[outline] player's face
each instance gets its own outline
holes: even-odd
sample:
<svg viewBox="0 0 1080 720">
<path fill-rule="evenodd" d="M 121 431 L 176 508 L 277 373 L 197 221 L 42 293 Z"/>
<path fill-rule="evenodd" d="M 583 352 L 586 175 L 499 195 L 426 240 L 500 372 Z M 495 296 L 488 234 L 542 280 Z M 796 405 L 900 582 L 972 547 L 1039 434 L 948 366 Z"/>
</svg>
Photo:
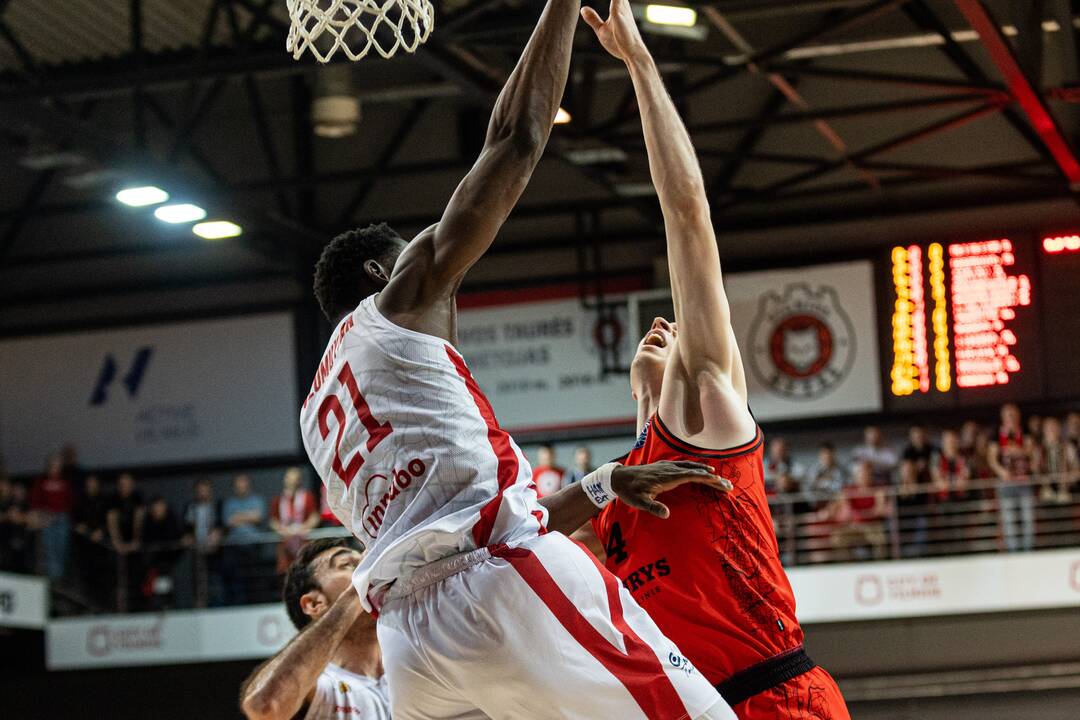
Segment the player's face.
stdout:
<svg viewBox="0 0 1080 720">
<path fill-rule="evenodd" d="M 664 318 L 657 317 L 638 345 L 631 367 L 631 383 L 633 395 L 637 399 L 647 395 L 657 397 L 661 389 L 665 369 L 677 338 L 678 331 L 676 323 L 670 323 Z"/>
<path fill-rule="evenodd" d="M 336 600 L 346 591 L 352 591 L 352 575 L 363 557 L 362 553 L 347 547 L 335 547 L 323 552 L 313 561 L 315 565 L 315 578 L 320 588 L 308 594 L 315 596 L 310 606 L 310 613 L 315 620 L 327 612 Z"/>
</svg>

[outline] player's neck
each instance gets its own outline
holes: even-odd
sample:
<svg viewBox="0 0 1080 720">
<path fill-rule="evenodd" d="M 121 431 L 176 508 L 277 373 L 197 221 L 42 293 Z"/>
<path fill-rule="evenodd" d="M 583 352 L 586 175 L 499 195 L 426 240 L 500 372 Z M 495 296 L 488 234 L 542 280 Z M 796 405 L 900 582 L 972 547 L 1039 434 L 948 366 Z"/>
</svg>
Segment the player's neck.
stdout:
<svg viewBox="0 0 1080 720">
<path fill-rule="evenodd" d="M 642 390 L 636 393 L 637 401 L 637 432 L 639 433 L 643 430 L 646 423 L 656 414 L 659 404 L 659 394 L 654 395 L 650 390 Z"/>
<path fill-rule="evenodd" d="M 381 652 L 378 643 L 374 624 L 369 628 L 354 628 L 343 639 L 332 659 L 333 663 L 352 673 L 377 679 L 384 674 Z"/>
</svg>

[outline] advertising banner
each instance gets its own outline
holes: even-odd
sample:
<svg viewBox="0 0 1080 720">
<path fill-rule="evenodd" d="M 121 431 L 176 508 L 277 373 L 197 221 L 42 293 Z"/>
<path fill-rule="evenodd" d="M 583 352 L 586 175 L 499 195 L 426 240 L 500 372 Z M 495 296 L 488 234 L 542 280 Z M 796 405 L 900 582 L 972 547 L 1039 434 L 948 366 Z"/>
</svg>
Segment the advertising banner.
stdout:
<svg viewBox="0 0 1080 720">
<path fill-rule="evenodd" d="M 93 467 L 116 467 L 245 458 L 266 454 L 285 454 L 297 451 L 297 404 L 294 335 L 291 315 L 282 313 L 225 319 L 15 339 L 0 342 L 0 446 L 11 473 L 41 472 L 47 456 L 69 442 L 78 448 L 82 465 Z"/>
<path fill-rule="evenodd" d="M 602 319 L 597 311 L 584 308 L 576 297 L 461 309 L 458 320 L 459 348 L 480 385 L 492 402 L 500 424 L 512 432 L 554 431 L 634 422 L 635 411 L 626 374 L 601 374 L 601 339 L 605 334 L 620 348 L 619 356 L 628 365 L 636 340 L 628 335 L 625 306 L 612 317 Z"/>
<path fill-rule="evenodd" d="M 872 264 L 865 261 L 769 271 L 733 274 L 725 278 L 733 325 L 745 368 L 750 404 L 757 418 L 764 421 L 874 412 L 882 410 L 881 385 Z"/>
<path fill-rule="evenodd" d="M 28 629 L 41 629 L 45 627 L 48 614 L 48 582 L 43 578 L 7 573 L 0 573 L 0 627 Z"/>
</svg>

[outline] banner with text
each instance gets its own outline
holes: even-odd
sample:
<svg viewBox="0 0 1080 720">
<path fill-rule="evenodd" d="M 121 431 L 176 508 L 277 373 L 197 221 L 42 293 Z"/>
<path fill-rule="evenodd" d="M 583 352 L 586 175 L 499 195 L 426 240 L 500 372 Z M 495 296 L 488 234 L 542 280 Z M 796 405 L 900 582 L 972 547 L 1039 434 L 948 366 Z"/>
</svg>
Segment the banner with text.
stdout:
<svg viewBox="0 0 1080 720">
<path fill-rule="evenodd" d="M 44 578 L 5 573 L 0 573 L 0 627 L 35 629 L 45 628 L 48 612 L 48 584 Z"/>
<path fill-rule="evenodd" d="M 605 319 L 596 311 L 583 308 L 577 297 L 560 299 L 463 309 L 458 318 L 459 349 L 493 405 L 500 424 L 512 432 L 549 431 L 634 422 L 635 412 L 627 376 L 620 374 L 602 375 L 601 370 L 601 338 L 618 347 L 621 361 L 628 365 L 635 340 L 628 335 L 625 306 Z"/>
<path fill-rule="evenodd" d="M 1080 606 L 1080 549 L 1012 555 L 1000 555 L 791 569 L 788 573 L 796 596 L 800 622 L 807 623 L 1030 610 L 1046 608 Z"/>
<path fill-rule="evenodd" d="M 759 420 L 778 420 L 880 411 L 882 406 L 872 264 L 863 261 L 769 271 L 732 274 L 724 278 L 731 309 L 732 322 L 743 358 L 751 407 Z"/>
<path fill-rule="evenodd" d="M 215 460 L 297 452 L 297 406 L 294 337 L 291 315 L 278 314 L 26 338 L 0 342 L 0 448 L 12 473 L 40 472 L 47 456 L 69 442 L 79 448 L 81 464 L 92 467 L 116 467 Z"/>
<path fill-rule="evenodd" d="M 49 622 L 46 634 L 46 666 L 51 670 L 97 667 L 122 667 L 142 665 L 161 665 L 265 658 L 279 650 L 296 633 L 282 605 L 276 604 L 232 609 L 185 611 L 156 614 L 63 619 Z"/>
</svg>

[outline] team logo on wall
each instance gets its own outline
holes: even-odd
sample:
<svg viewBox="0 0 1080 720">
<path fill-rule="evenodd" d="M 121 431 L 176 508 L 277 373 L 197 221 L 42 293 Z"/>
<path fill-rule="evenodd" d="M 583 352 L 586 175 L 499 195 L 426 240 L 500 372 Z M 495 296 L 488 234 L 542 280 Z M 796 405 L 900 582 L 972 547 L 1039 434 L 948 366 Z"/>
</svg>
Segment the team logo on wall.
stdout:
<svg viewBox="0 0 1080 720">
<path fill-rule="evenodd" d="M 855 358 L 856 342 L 853 324 L 841 306 L 836 290 L 825 285 L 812 290 L 809 285 L 800 283 L 786 286 L 782 296 L 772 292 L 763 297 L 750 331 L 752 372 L 760 383 L 778 395 L 796 400 L 813 400 L 828 394 L 840 385 L 851 371 Z"/>
</svg>

